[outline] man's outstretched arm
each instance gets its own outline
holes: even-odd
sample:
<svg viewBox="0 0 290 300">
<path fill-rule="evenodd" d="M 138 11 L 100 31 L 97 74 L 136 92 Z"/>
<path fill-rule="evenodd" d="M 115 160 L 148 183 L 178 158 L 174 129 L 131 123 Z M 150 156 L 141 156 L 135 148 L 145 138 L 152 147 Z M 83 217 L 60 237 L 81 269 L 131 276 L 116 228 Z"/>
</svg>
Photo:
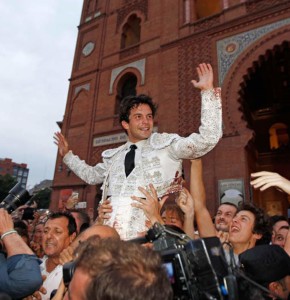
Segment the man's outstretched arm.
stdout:
<svg viewBox="0 0 290 300">
<path fill-rule="evenodd" d="M 58 146 L 59 154 L 63 157 L 63 161 L 68 167 L 72 171 L 85 182 L 92 185 L 102 183 L 104 178 L 104 174 L 106 170 L 106 167 L 104 163 L 100 163 L 95 166 L 91 166 L 87 164 L 84 160 L 82 160 L 69 149 L 69 145 L 67 139 L 59 132 L 54 133 L 54 143 Z"/>
<path fill-rule="evenodd" d="M 197 67 L 197 71 L 199 80 L 192 80 L 193 86 L 201 90 L 202 103 L 201 104 L 201 124 L 199 128 L 199 133 L 193 133 L 189 136 L 185 138 L 179 138 L 171 145 L 171 152 L 172 156 L 181 159 L 196 159 L 206 154 L 214 148 L 222 136 L 222 118 L 221 97 L 220 88 L 213 88 L 213 71 L 211 65 L 203 63 Z"/>
<path fill-rule="evenodd" d="M 202 162 L 200 158 L 196 160 L 192 160 L 191 162 L 190 179 L 191 177 L 190 184 L 190 191 L 192 195 L 194 202 L 195 218 L 197 225 L 200 237 L 202 238 L 207 237 L 211 237 L 216 236 L 216 231 L 209 212 L 206 206 L 206 197 L 202 174 Z"/>
<path fill-rule="evenodd" d="M 4 209 L 0 209 L 0 231 L 1 239 L 7 252 L 7 260 L 2 253 L 0 256 L 0 292 L 4 292 L 15 298 L 22 298 L 31 294 L 41 286 L 42 282 L 38 258 L 34 254 L 28 246 L 13 228 L 13 222 L 11 216 Z"/>
</svg>

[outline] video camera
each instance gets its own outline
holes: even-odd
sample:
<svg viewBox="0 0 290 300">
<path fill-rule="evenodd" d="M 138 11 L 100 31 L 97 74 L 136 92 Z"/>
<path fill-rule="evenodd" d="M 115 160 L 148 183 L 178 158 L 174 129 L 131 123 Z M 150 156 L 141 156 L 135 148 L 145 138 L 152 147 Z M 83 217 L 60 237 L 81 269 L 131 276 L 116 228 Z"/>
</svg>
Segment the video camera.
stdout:
<svg viewBox="0 0 290 300">
<path fill-rule="evenodd" d="M 253 287 L 268 295 L 274 295 L 277 299 L 281 299 L 280 297 L 267 289 L 250 278 L 235 264 L 234 260 L 233 249 L 230 247 L 229 254 L 231 262 L 227 262 L 222 245 L 217 237 L 210 237 L 193 240 L 191 239 L 177 227 L 155 223 L 147 232 L 145 237 L 133 239 L 129 241 L 141 244 L 152 242 L 154 250 L 160 252 L 163 262 L 165 268 L 173 290 L 174 300 L 203 300 L 207 299 L 214 300 L 228 300 L 249 299 L 249 295 L 258 295 Z M 65 285 L 68 286 L 71 280 L 75 270 L 75 261 L 63 264 L 63 277 Z"/>
<path fill-rule="evenodd" d="M 173 290 L 175 300 L 199 300 L 210 299 L 227 300 L 238 299 L 232 295 L 236 295 L 236 290 L 235 281 L 229 270 L 221 243 L 217 237 L 213 237 L 194 240 L 191 239 L 176 227 L 155 223 L 147 232 L 145 237 L 133 239 L 129 241 L 141 244 L 149 242 L 153 242 L 153 250 L 160 252 L 163 262 L 165 268 Z M 68 286 L 75 270 L 75 262 L 73 261 L 63 265 L 63 277 L 65 285 Z"/>
<path fill-rule="evenodd" d="M 194 240 L 190 239 L 187 235 L 181 232 L 175 227 L 155 223 L 148 231 L 145 238 L 132 240 L 131 241 L 140 243 L 153 242 L 153 249 L 160 252 L 161 256 L 174 292 L 174 299 L 181 300 L 188 300 L 219 299 L 223 300 L 236 299 L 229 296 L 229 290 L 231 295 L 235 294 L 235 283 L 229 271 L 222 245 L 217 237 L 212 237 Z"/>
<path fill-rule="evenodd" d="M 29 201 L 31 201 L 31 198 L 27 190 L 21 186 L 21 183 L 19 182 L 10 190 L 8 195 L 6 197 L 0 204 L 0 208 L 3 208 L 8 211 L 9 215 L 10 214 L 20 206 L 25 204 Z"/>
</svg>

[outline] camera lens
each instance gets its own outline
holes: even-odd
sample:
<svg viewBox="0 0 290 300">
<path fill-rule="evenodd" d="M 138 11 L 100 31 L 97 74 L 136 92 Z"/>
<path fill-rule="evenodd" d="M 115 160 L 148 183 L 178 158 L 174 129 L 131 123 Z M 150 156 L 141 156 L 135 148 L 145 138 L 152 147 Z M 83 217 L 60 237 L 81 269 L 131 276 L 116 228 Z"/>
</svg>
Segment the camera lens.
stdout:
<svg viewBox="0 0 290 300">
<path fill-rule="evenodd" d="M 21 186 L 21 183 L 17 183 L 9 192 L 9 193 L 5 199 L 0 203 L 0 208 L 3 208 L 7 210 L 9 212 L 7 213 L 11 213 L 15 210 L 20 206 L 24 204 L 29 200 L 30 196 L 26 189 Z"/>
<path fill-rule="evenodd" d="M 66 263 L 63 265 L 63 280 L 66 287 L 68 287 L 69 284 L 73 276 L 75 269 L 75 262 L 73 261 Z"/>
</svg>

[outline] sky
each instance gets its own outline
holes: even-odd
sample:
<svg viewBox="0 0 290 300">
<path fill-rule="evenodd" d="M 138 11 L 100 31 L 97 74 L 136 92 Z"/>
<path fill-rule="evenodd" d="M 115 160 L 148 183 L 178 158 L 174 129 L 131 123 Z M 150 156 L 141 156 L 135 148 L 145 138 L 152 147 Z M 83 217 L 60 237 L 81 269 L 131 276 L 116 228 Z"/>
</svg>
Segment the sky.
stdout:
<svg viewBox="0 0 290 300">
<path fill-rule="evenodd" d="M 17 163 L 26 163 L 29 169 L 27 189 L 31 188 L 45 179 L 53 179 L 57 152 L 57 148 L 53 141 L 53 133 L 59 130 L 56 122 L 63 120 L 68 91 L 78 31 L 77 27 L 80 21 L 83 0 L 1 0 L 0 5 L 1 16 L 0 21 L 0 146 L 0 158 L 10 158 Z"/>
</svg>

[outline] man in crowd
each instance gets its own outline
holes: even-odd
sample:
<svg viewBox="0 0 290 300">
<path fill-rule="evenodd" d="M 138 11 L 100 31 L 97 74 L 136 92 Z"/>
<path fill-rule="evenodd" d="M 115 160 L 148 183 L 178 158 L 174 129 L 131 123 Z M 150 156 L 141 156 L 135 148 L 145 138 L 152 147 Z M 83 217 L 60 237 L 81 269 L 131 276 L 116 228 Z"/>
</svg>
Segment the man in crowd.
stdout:
<svg viewBox="0 0 290 300">
<path fill-rule="evenodd" d="M 250 204 L 245 204 L 240 207 L 239 208 L 237 213 L 234 217 L 230 226 L 229 231 L 229 241 L 232 247 L 236 264 L 239 264 L 238 255 L 247 250 L 255 247 L 259 240 L 260 240 L 270 231 L 269 220 L 267 216 L 262 209 Z M 229 259 L 229 253 L 225 252 L 228 259 Z"/>
<path fill-rule="evenodd" d="M 212 150 L 222 136 L 222 127 L 220 89 L 213 89 L 213 72 L 211 66 L 203 63 L 199 65 L 197 69 L 199 81 L 192 80 L 193 85 L 201 90 L 202 99 L 201 110 L 201 125 L 198 133 L 193 133 L 184 139 L 176 134 L 166 134 L 152 133 L 156 108 L 151 98 L 145 95 L 130 96 L 122 100 L 119 119 L 121 124 L 128 136 L 128 142 L 119 148 L 107 150 L 102 154 L 103 162 L 93 167 L 82 161 L 69 150 L 68 142 L 61 133 L 56 133 L 54 138 L 64 162 L 73 172 L 87 183 L 92 184 L 98 184 L 103 182 L 103 201 L 109 196 L 113 209 L 110 219 L 105 223 L 117 229 L 122 239 L 132 239 L 143 233 L 146 229 L 145 223 L 146 217 L 141 209 L 131 206 L 132 201 L 131 196 L 144 197 L 137 187 L 147 187 L 151 182 L 157 191 L 159 197 L 167 194 L 172 187 L 172 183 L 176 178 L 176 174 L 182 175 L 182 160 L 199 158 Z"/>
<path fill-rule="evenodd" d="M 77 250 L 77 255 L 75 271 L 65 296 L 63 300 L 94 300 L 109 299 L 162 300 L 169 300 L 173 298 L 173 294 L 170 283 L 160 257 L 158 253 L 152 250 L 137 244 L 114 239 L 100 239 L 93 237 L 82 243 Z"/>
<path fill-rule="evenodd" d="M 43 234 L 44 222 L 42 221 L 40 221 L 35 225 L 34 230 L 32 235 L 32 239 L 30 242 L 30 246 L 35 254 L 40 258 L 42 258 L 44 254 L 42 247 L 42 240 Z"/>
<path fill-rule="evenodd" d="M 41 266 L 41 272 L 45 279 L 42 286 L 39 291 L 35 292 L 34 295 L 38 300 L 41 295 L 41 300 L 49 300 L 52 291 L 57 289 L 62 279 L 62 266 L 60 263 L 60 255 L 62 251 L 70 245 L 76 236 L 76 224 L 75 220 L 71 214 L 66 212 L 56 212 L 49 215 L 47 220 L 44 226 L 42 245 L 45 255 L 42 262 Z"/>
<path fill-rule="evenodd" d="M 269 233 L 270 228 L 268 219 L 263 210 L 250 204 L 245 204 L 239 207 L 237 214 L 234 216 L 229 228 L 228 242 L 225 245 L 225 252 L 228 262 L 232 262 L 232 258 L 236 264 L 239 265 L 238 255 L 245 251 L 254 247 L 263 236 Z M 196 220 L 200 235 L 201 238 L 215 236 L 215 229 L 211 221 L 210 215 L 204 203 L 195 198 L 195 208 Z M 230 256 L 231 250 L 233 250 L 233 257 Z"/>
<path fill-rule="evenodd" d="M 289 225 L 288 221 L 286 217 L 281 215 L 275 215 L 270 217 L 270 221 L 272 226 L 272 232 L 271 243 L 277 245 L 281 246 L 283 249 L 285 246 L 285 245 L 288 233 L 289 233 Z"/>
<path fill-rule="evenodd" d="M 76 250 L 79 245 L 87 240 L 92 237 L 95 238 L 100 238 L 102 239 L 111 238 L 111 240 L 115 239 L 119 240 L 120 239 L 119 235 L 115 229 L 106 225 L 102 225 L 94 224 L 79 234 L 74 240 L 68 247 L 64 249 L 60 255 L 60 263 L 63 265 L 72 261 L 75 260 L 75 256 Z M 66 287 L 63 281 L 62 281 L 57 290 L 56 293 L 52 299 L 55 300 L 63 300 L 63 296 L 66 290 Z"/>
<path fill-rule="evenodd" d="M 270 292 L 274 293 L 267 296 L 273 299 L 283 299 L 287 300 L 290 294 L 290 258 L 288 254 L 280 247 L 276 245 L 262 245 L 251 249 L 244 252 L 240 255 L 240 261 L 241 265 L 245 272 L 250 278 L 271 291 Z"/>
<path fill-rule="evenodd" d="M 13 222 L 11 217 L 6 210 L 0 208 L 0 229 L 1 241 L 3 244 L 5 252 L 0 252 L 0 291 L 7 294 L 15 299 L 24 297 L 32 293 L 39 288 L 42 282 L 38 259 L 37 258 L 28 246 L 13 228 Z"/>
<path fill-rule="evenodd" d="M 218 208 L 214 221 L 215 228 L 217 232 L 217 236 L 220 238 L 221 242 L 227 242 L 228 238 L 229 228 L 233 218 L 236 215 L 237 211 L 237 206 L 234 204 L 230 202 L 223 202 Z"/>
<path fill-rule="evenodd" d="M 232 221 L 232 220 L 235 215 L 237 211 L 237 207 L 235 204 L 228 202 L 224 202 L 226 203 L 223 203 L 218 207 L 214 222 L 216 230 L 219 232 L 220 231 L 228 232 L 229 231 L 229 227 Z"/>
<path fill-rule="evenodd" d="M 252 205 L 248 204 L 241 205 L 232 220 L 232 221 L 228 226 L 228 244 L 232 248 L 235 261 L 238 265 L 238 255 L 248 249 L 253 248 L 256 244 L 265 234 L 269 232 L 269 222 L 267 217 L 263 210 Z M 199 232 L 201 238 L 208 237 L 212 237 L 216 235 L 216 230 L 214 224 L 212 223 L 210 214 L 206 206 L 204 186 L 202 179 L 202 166 L 201 161 L 195 160 L 197 161 L 192 161 L 191 172 L 191 177 L 195 178 L 196 180 L 190 182 L 191 187 L 190 188 L 194 202 L 195 218 Z M 226 246 L 226 256 L 229 262 L 231 261 L 230 252 Z M 224 230 L 227 226 L 222 226 Z"/>
</svg>

